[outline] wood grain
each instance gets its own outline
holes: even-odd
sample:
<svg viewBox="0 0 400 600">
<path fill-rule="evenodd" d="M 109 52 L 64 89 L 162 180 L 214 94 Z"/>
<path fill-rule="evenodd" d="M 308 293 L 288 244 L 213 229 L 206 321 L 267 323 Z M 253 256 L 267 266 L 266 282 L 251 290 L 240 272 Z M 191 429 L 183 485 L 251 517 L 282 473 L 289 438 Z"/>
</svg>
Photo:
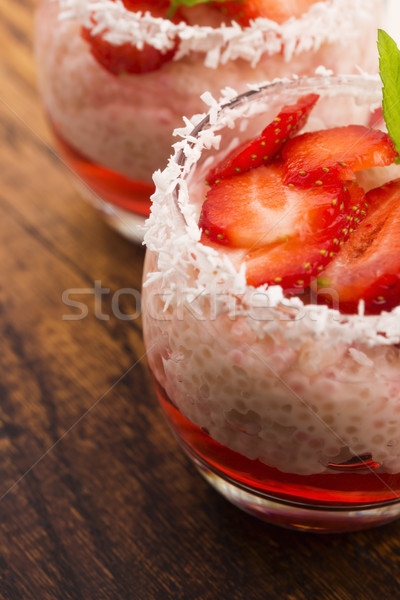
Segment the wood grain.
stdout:
<svg viewBox="0 0 400 600">
<path fill-rule="evenodd" d="M 92 306 L 86 319 L 77 322 L 61 320 L 66 309 L 61 300 L 63 289 L 91 287 L 96 279 L 113 292 L 125 286 L 140 290 L 143 249 L 132 245 L 108 229 L 78 195 L 67 172 L 49 146 L 51 139 L 36 91 L 32 45 L 34 0 L 0 0 L 0 250 L 1 254 L 0 305 L 0 597 L 5 600 L 202 599 L 264 600 L 269 599 L 308 600 L 313 598 L 331 600 L 367 599 L 400 597 L 400 523 L 353 535 L 317 536 L 295 533 L 263 524 L 231 507 L 203 482 L 178 449 L 158 409 L 145 362 L 140 319 L 129 322 L 95 319 Z M 103 311 L 111 314 L 110 295 L 103 304 Z"/>
</svg>

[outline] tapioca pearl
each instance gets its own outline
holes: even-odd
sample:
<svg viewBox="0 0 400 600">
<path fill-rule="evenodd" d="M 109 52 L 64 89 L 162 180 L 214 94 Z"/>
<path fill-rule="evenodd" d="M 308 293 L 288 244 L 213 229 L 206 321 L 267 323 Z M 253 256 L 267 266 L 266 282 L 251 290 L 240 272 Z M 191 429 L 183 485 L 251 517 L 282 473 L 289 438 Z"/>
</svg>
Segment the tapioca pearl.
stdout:
<svg viewBox="0 0 400 600">
<path fill-rule="evenodd" d="M 231 411 L 224 412 L 224 417 L 227 423 L 234 428 L 247 434 L 251 436 L 255 436 L 260 432 L 262 428 L 260 415 L 259 415 L 253 411 L 248 411 L 244 414 L 239 412 L 234 409 L 229 410 Z"/>
<path fill-rule="evenodd" d="M 296 407 L 296 410 L 292 410 L 294 418 L 296 422 L 304 424 L 304 423 L 311 422 L 314 420 L 314 416 L 304 406 Z"/>
<path fill-rule="evenodd" d="M 385 439 L 384 435 L 378 434 L 377 434 L 373 436 L 371 440 L 373 444 L 380 445 L 385 443 Z"/>
<path fill-rule="evenodd" d="M 190 348 L 196 349 L 197 345 L 198 347 L 198 342 L 190 329 L 186 329 L 188 330 L 182 330 L 184 331 L 178 333 L 177 338 L 179 341 L 180 345 L 184 346 L 184 347 L 189 349 Z"/>
<path fill-rule="evenodd" d="M 335 418 L 333 414 L 322 414 L 321 417 L 325 425 L 328 426 L 333 425 L 335 421 Z"/>
<path fill-rule="evenodd" d="M 232 378 L 232 374 L 230 370 L 225 366 L 226 367 L 222 367 L 221 372 L 221 376 L 226 379 L 230 379 Z"/>
<path fill-rule="evenodd" d="M 277 411 L 274 416 L 275 422 L 286 427 L 287 426 L 294 426 L 293 421 L 293 417 L 289 414 L 283 414 Z"/>
<path fill-rule="evenodd" d="M 233 408 L 240 412 L 245 412 L 246 408 L 246 404 L 242 398 L 237 398 L 234 400 L 233 407 Z"/>
<path fill-rule="evenodd" d="M 202 346 L 200 350 L 201 354 L 205 360 L 208 360 L 212 358 L 213 354 L 211 350 L 208 346 Z"/>
<path fill-rule="evenodd" d="M 359 394 L 361 399 L 366 400 L 370 398 L 371 396 L 371 389 L 369 388 L 363 388 L 360 392 Z"/>
<path fill-rule="evenodd" d="M 204 366 L 205 364 L 203 357 L 198 353 L 195 353 L 193 357 L 194 363 L 200 368 Z"/>
<path fill-rule="evenodd" d="M 190 377 L 190 378 L 192 382 L 195 386 L 200 386 L 201 382 L 201 380 L 197 373 L 192 373 Z"/>
<path fill-rule="evenodd" d="M 357 457 L 361 457 L 367 454 L 368 454 L 372 453 L 369 447 L 367 448 L 365 444 L 361 442 L 355 442 L 357 443 L 353 443 L 350 447 L 351 452 Z"/>
<path fill-rule="evenodd" d="M 358 432 L 358 428 L 350 425 L 345 428 L 345 433 L 349 435 L 356 434 Z"/>
<path fill-rule="evenodd" d="M 363 422 L 364 420 L 363 416 L 360 410 L 360 413 L 355 413 L 346 415 L 346 419 L 347 421 L 351 421 L 353 423 L 357 423 L 359 424 Z"/>
<path fill-rule="evenodd" d="M 319 450 L 323 448 L 325 444 L 325 440 L 322 438 L 316 438 L 314 439 L 310 439 L 308 442 L 308 446 L 313 449 L 315 450 Z"/>
<path fill-rule="evenodd" d="M 199 392 L 202 397 L 205 398 L 209 398 L 210 394 L 210 388 L 208 384 L 207 383 L 203 383 L 199 388 Z"/>
<path fill-rule="evenodd" d="M 233 381 L 235 381 L 235 386 L 236 384 L 237 389 L 241 394 L 246 395 L 253 391 L 254 387 L 253 382 L 251 378 L 245 378 L 241 377 L 235 380 L 235 377 L 232 377 Z"/>
<path fill-rule="evenodd" d="M 367 367 L 355 361 L 348 365 L 348 373 L 352 375 L 357 376 L 357 378 L 362 377 L 366 377 L 367 381 L 371 379 L 371 367 Z"/>
<path fill-rule="evenodd" d="M 329 401 L 327 402 L 323 402 L 321 405 L 321 413 L 323 412 L 332 413 L 334 412 L 336 407 L 334 402 Z"/>
<path fill-rule="evenodd" d="M 229 384 L 224 386 L 222 390 L 222 393 L 226 396 L 230 398 L 234 398 L 237 396 L 238 392 L 237 388 L 234 386 Z"/>
<path fill-rule="evenodd" d="M 301 443 L 309 441 L 310 437 L 306 432 L 302 431 L 298 431 L 293 435 L 293 439 L 297 442 L 299 442 Z"/>
<path fill-rule="evenodd" d="M 389 427 L 387 430 L 387 434 L 390 436 L 388 437 L 393 437 L 399 435 L 400 437 L 400 431 L 398 426 L 396 427 Z"/>
<path fill-rule="evenodd" d="M 284 402 L 287 397 L 287 392 L 280 387 L 276 387 L 273 383 L 275 382 L 267 381 L 266 379 L 262 380 L 255 379 L 253 383 L 253 390 L 254 396 L 261 397 L 265 398 L 265 404 L 269 406 L 270 402 L 272 398 L 279 398 L 279 403 Z"/>
<path fill-rule="evenodd" d="M 341 446 L 337 445 L 328 445 L 324 451 L 325 456 L 330 457 L 328 458 L 333 458 L 339 455 L 341 448 Z"/>
</svg>

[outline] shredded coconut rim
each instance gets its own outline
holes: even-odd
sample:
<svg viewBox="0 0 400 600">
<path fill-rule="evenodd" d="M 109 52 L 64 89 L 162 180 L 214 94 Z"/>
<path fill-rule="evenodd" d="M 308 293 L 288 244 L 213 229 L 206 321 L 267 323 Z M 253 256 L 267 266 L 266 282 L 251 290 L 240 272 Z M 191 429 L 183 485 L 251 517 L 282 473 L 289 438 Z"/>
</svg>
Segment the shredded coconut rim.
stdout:
<svg viewBox="0 0 400 600">
<path fill-rule="evenodd" d="M 250 26 L 242 27 L 235 22 L 217 27 L 190 25 L 183 22 L 175 23 L 166 19 L 154 17 L 148 12 L 132 12 L 126 9 L 121 0 L 52 0 L 60 5 L 60 18 L 64 20 L 78 19 L 84 26 L 92 30 L 94 34 L 104 32 L 104 38 L 112 44 L 119 45 L 129 42 L 142 49 L 144 42 L 164 52 L 169 51 L 179 39 L 179 48 L 173 60 L 178 60 L 193 52 L 203 54 L 205 66 L 214 68 L 231 60 L 242 59 L 248 61 L 254 66 L 265 55 L 274 55 L 282 52 L 286 61 L 290 61 L 292 57 L 306 51 L 316 51 L 325 43 L 339 43 L 345 46 L 352 43 L 359 43 L 365 24 L 370 23 L 375 18 L 376 0 L 324 0 L 313 5 L 299 18 L 292 18 L 280 24 L 268 19 L 259 18 L 251 22 Z"/>
<path fill-rule="evenodd" d="M 365 74 L 333 77 L 321 67 L 319 76 L 310 78 L 277 79 L 272 82 L 249 86 L 252 90 L 238 97 L 233 89 L 225 89 L 219 103 L 206 92 L 202 98 L 209 106 L 208 113 L 185 119 L 186 126 L 174 133 L 183 139 L 174 145 L 174 153 L 165 170 L 154 174 L 156 189 L 153 199 L 152 212 L 146 226 L 145 243 L 149 250 L 158 253 L 158 271 L 148 274 L 145 286 L 156 282 L 160 289 L 185 284 L 196 294 L 213 293 L 222 283 L 231 295 L 239 296 L 241 307 L 258 305 L 255 292 L 260 292 L 260 302 L 264 292 L 268 292 L 268 309 L 281 321 L 283 314 L 287 315 L 285 325 L 286 335 L 298 335 L 304 327 L 316 337 L 353 343 L 361 341 L 369 346 L 398 344 L 400 340 L 400 305 L 388 313 L 384 312 L 375 316 L 364 316 L 361 301 L 358 315 L 344 315 L 325 306 L 303 303 L 300 297 L 286 298 L 280 286 L 254 288 L 246 284 L 245 263 L 237 270 L 226 253 L 204 245 L 200 242 L 201 232 L 198 226 L 198 212 L 191 202 L 189 194 L 190 181 L 198 161 L 205 150 L 219 147 L 221 129 L 231 127 L 252 112 L 252 98 L 276 97 L 282 91 L 293 91 L 294 97 L 310 91 L 318 91 L 322 97 L 334 97 L 341 94 L 354 96 L 361 103 L 368 103 L 372 111 L 381 99 L 381 84 L 378 76 Z M 267 322 L 255 320 L 254 327 L 261 336 L 263 332 L 270 333 L 275 326 L 271 320 Z M 227 306 L 222 306 L 220 311 L 227 310 Z M 297 318 L 300 311 L 302 318 Z"/>
</svg>

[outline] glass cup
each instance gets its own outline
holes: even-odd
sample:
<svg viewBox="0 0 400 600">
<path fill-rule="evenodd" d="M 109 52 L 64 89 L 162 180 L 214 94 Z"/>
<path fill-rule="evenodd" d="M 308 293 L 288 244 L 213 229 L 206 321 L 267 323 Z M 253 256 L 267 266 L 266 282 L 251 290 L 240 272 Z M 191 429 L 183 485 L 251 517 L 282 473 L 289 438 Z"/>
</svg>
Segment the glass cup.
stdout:
<svg viewBox="0 0 400 600">
<path fill-rule="evenodd" d="M 400 307 L 389 313 L 372 316 L 342 314 L 326 306 L 303 302 L 301 296 L 286 299 L 279 285 L 264 289 L 247 286 L 244 271 L 226 252 L 201 244 L 198 221 L 207 188 L 204 182 L 210 168 L 242 140 L 251 138 L 276 116 L 283 105 L 294 104 L 300 96 L 316 91 L 320 96 L 306 126 L 310 130 L 353 124 L 367 125 L 380 122 L 381 84 L 376 76 L 352 76 L 300 78 L 275 82 L 227 101 L 222 108 L 214 105 L 206 117 L 190 121 L 165 171 L 154 174 L 157 188 L 145 238 L 147 248 L 143 290 L 144 332 L 148 358 L 160 404 L 180 445 L 208 482 L 235 505 L 267 521 L 292 528 L 325 532 L 353 530 L 385 523 L 400 516 Z M 371 170 L 362 185 L 371 188 L 400 175 L 398 165 Z"/>
<path fill-rule="evenodd" d="M 259 19 L 249 27 L 242 28 L 227 21 L 222 12 L 208 3 L 183 10 L 184 20 L 172 21 L 128 10 L 120 0 L 41 0 L 37 13 L 36 28 L 36 54 L 39 87 L 61 156 L 78 176 L 82 190 L 113 226 L 132 239 L 142 239 L 142 223 L 149 213 L 150 197 L 154 190 L 152 175 L 155 170 L 164 167 L 169 156 L 173 130 L 182 125 L 182 115 L 202 112 L 205 106 L 199 96 L 208 89 L 214 96 L 226 85 L 245 92 L 249 81 L 263 81 L 286 76 L 312 74 L 320 64 L 336 72 L 355 72 L 356 65 L 367 71 L 376 72 L 376 27 L 381 19 L 382 1 L 375 0 L 326 0 L 314 4 L 306 14 L 280 24 Z M 131 46 L 136 53 L 135 44 L 151 44 L 165 53 L 159 67 L 142 73 L 110 72 L 93 56 L 90 40 L 102 30 L 109 44 L 126 52 Z"/>
</svg>

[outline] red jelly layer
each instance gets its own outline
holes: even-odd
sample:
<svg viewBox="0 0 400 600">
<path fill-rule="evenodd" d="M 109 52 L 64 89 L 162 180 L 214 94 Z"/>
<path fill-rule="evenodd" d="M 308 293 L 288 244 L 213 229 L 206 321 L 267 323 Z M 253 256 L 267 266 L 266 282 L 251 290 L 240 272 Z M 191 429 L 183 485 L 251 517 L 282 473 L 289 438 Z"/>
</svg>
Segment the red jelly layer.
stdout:
<svg viewBox="0 0 400 600">
<path fill-rule="evenodd" d="M 266 465 L 258 460 L 251 460 L 238 453 L 223 446 L 211 438 L 206 431 L 193 424 L 180 413 L 170 400 L 160 385 L 156 382 L 156 388 L 160 403 L 172 428 L 189 452 L 195 455 L 211 469 L 223 477 L 234 481 L 240 486 L 250 488 L 256 493 L 266 494 L 282 500 L 310 504 L 337 506 L 386 502 L 400 498 L 400 474 L 384 474 L 374 461 L 365 462 L 363 467 L 343 467 L 343 473 L 333 469 L 323 474 L 309 475 L 300 475 L 282 472 Z"/>
<path fill-rule="evenodd" d="M 155 185 L 144 182 L 132 180 L 122 174 L 91 161 L 62 139 L 55 129 L 54 131 L 58 148 L 62 157 L 67 164 L 92 191 L 103 200 L 118 207 L 130 212 L 141 215 L 147 218 L 150 213 L 150 196 L 155 192 Z"/>
</svg>

